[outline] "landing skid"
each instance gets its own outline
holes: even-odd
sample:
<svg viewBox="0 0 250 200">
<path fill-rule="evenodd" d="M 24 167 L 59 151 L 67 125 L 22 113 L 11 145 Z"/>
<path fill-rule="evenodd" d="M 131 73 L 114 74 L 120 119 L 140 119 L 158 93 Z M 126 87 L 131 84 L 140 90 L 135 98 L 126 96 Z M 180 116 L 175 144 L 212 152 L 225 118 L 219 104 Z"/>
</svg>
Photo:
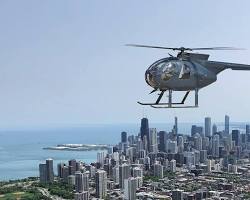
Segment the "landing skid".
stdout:
<svg viewBox="0 0 250 200">
<path fill-rule="evenodd" d="M 167 90 L 161 91 L 161 92 L 155 103 L 148 103 L 136 102 L 139 104 L 145 106 L 151 106 L 153 108 L 197 108 L 198 106 L 198 89 L 196 89 L 195 92 L 195 105 L 190 105 L 192 106 L 186 105 L 185 106 L 185 102 L 190 92 L 191 91 L 186 91 L 186 93 L 183 98 L 181 102 L 178 103 L 172 102 L 172 90 L 168 90 L 168 102 L 164 103 L 160 103 L 161 100 L 163 96 L 166 91 Z"/>
</svg>

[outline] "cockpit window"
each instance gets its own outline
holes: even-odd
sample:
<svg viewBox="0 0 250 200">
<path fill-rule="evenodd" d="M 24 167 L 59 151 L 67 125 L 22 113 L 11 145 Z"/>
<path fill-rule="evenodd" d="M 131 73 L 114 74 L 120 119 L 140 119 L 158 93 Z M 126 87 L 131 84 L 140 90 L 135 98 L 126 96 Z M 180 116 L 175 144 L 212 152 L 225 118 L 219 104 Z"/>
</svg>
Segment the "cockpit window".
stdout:
<svg viewBox="0 0 250 200">
<path fill-rule="evenodd" d="M 166 81 L 170 79 L 171 77 L 175 75 L 176 68 L 176 64 L 173 62 L 168 62 L 163 66 L 161 66 L 162 76 L 161 74 L 161 79 Z"/>
<path fill-rule="evenodd" d="M 179 79 L 189 79 L 191 74 L 191 70 L 190 67 L 184 64 L 182 64 L 182 67 L 179 75 Z"/>
</svg>

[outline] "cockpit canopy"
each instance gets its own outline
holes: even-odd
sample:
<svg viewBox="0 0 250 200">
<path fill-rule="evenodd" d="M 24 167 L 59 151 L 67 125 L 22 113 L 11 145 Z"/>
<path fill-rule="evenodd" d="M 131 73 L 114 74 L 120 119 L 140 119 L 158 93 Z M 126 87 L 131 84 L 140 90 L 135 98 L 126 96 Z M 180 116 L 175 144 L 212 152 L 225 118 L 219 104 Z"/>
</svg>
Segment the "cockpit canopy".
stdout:
<svg viewBox="0 0 250 200">
<path fill-rule="evenodd" d="M 190 66 L 186 65 L 185 62 L 182 61 L 176 58 L 170 58 L 165 58 L 158 61 L 157 61 L 150 66 L 146 72 L 146 81 L 152 85 L 152 84 L 155 85 L 155 78 L 156 76 L 160 76 L 160 78 L 162 81 L 166 81 L 170 80 L 174 76 L 180 79 L 186 79 L 190 78 L 191 70 Z"/>
</svg>

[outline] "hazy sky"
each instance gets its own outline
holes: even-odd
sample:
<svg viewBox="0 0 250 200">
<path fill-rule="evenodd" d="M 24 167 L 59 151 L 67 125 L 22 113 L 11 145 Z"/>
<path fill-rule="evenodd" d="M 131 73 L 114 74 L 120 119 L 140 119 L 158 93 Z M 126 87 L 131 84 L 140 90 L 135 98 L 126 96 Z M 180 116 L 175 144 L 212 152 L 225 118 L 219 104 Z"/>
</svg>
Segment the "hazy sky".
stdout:
<svg viewBox="0 0 250 200">
<path fill-rule="evenodd" d="M 148 66 L 158 59 L 168 56 L 168 51 L 160 50 L 126 47 L 125 43 L 135 43 L 152 45 L 197 47 L 222 46 L 245 47 L 247 51 L 221 51 L 211 52 L 210 60 L 217 60 L 250 64 L 250 1 L 209 0 L 205 1 L 171 1 L 166 0 L 150 1 L 140 0 L 121 1 L 117 0 L 107 1 L 95 0 L 83 1 L 55 0 L 5 1 L 1 0 L 0 5 L 0 116 L 0 127 L 31 126 L 45 126 L 51 124 L 65 125 L 69 124 L 137 122 L 145 113 L 152 122 L 171 122 L 176 114 L 182 122 L 203 121 L 204 116 L 211 116 L 214 121 L 223 121 L 225 114 L 231 115 L 232 121 L 250 121 L 250 71 L 226 71 L 220 74 L 216 83 L 200 91 L 200 108 L 196 109 L 164 110 L 145 108 L 137 104 L 137 100 L 155 100 L 156 96 L 147 94 L 152 90 L 144 81 L 144 73 Z"/>
</svg>

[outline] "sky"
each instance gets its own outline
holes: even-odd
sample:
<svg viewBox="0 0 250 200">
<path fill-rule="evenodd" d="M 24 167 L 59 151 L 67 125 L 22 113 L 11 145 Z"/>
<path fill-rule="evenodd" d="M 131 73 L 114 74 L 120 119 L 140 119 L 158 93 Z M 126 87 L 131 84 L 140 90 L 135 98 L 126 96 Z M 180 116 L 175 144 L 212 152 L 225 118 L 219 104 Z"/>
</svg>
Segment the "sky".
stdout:
<svg viewBox="0 0 250 200">
<path fill-rule="evenodd" d="M 117 0 L 90 0 L 86 1 L 50 0 L 16 0 L 11 1 L 0 1 L 0 127 L 37 126 L 107 123 L 136 123 L 144 116 L 148 117 L 151 122 L 172 122 L 175 115 L 179 117 L 179 121 L 186 122 L 203 122 L 204 117 L 209 116 L 216 122 L 223 121 L 225 114 L 231 115 L 231 121 L 249 121 L 250 105 L 250 71 L 236 71 L 228 70 L 219 74 L 217 82 L 201 90 L 199 94 L 200 100 L 198 109 L 156 109 L 139 106 L 136 101 L 155 101 L 156 95 L 149 95 L 151 88 L 145 83 L 144 76 L 145 71 L 154 61 L 168 56 L 169 51 L 152 49 L 135 48 L 124 46 L 128 43 L 177 47 L 183 46 L 188 47 L 231 46 L 248 49 L 244 51 L 221 51 L 207 52 L 212 60 L 250 64 L 250 28 L 249 24 L 250 16 L 250 1 L 211 0 L 202 1 L 198 0 L 180 1 L 160 0 L 156 1 L 134 0 L 121 1 Z"/>
</svg>

